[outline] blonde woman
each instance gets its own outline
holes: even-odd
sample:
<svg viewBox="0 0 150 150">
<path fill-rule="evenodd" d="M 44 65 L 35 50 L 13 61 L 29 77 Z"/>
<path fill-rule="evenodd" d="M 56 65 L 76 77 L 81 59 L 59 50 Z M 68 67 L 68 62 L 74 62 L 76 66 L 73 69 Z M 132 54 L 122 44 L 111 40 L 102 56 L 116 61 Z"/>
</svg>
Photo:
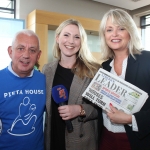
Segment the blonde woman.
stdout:
<svg viewBox="0 0 150 150">
<path fill-rule="evenodd" d="M 146 92 L 150 95 L 150 52 L 142 50 L 141 43 L 137 28 L 133 20 L 129 14 L 125 11 L 120 9 L 112 9 L 105 14 L 101 22 L 100 28 L 101 48 L 103 56 L 103 59 L 107 60 L 102 65 L 104 69 L 121 78 L 140 88 Z M 104 126 L 102 138 L 100 144 L 100 150 L 149 150 L 150 148 L 150 98 L 148 98 L 146 102 L 140 111 L 132 115 L 130 115 L 115 109 L 111 103 L 110 106 L 111 112 L 102 112 L 103 116 Z"/>
<path fill-rule="evenodd" d="M 70 19 L 61 23 L 59 27 L 56 30 L 54 46 L 53 50 L 56 60 L 44 66 L 43 72 L 46 76 L 47 88 L 46 121 L 45 134 L 46 150 L 94 150 L 98 149 L 98 128 L 97 124 L 98 112 L 97 107 L 93 105 L 87 100 L 82 98 L 82 94 L 99 68 L 100 66 L 94 59 L 87 45 L 87 36 L 85 31 L 81 24 L 76 20 Z M 53 100 L 51 96 L 51 91 L 53 87 L 60 84 L 64 85 L 67 89 L 69 94 L 68 105 L 62 106 L 59 107 Z M 73 131 L 69 134 L 66 128 L 64 120 L 71 120 Z"/>
</svg>

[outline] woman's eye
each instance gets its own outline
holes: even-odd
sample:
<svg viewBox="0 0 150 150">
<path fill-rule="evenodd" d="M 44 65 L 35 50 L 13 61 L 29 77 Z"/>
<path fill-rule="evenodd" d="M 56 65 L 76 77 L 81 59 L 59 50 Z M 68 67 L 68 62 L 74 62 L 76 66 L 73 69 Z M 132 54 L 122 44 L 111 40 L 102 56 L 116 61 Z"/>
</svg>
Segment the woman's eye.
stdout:
<svg viewBox="0 0 150 150">
<path fill-rule="evenodd" d="M 107 29 L 106 32 L 111 32 L 113 30 L 111 29 Z"/>
<path fill-rule="evenodd" d="M 77 36 L 74 38 L 81 39 L 79 38 L 81 37 Z"/>
<path fill-rule="evenodd" d="M 119 30 L 125 30 L 125 28 L 119 28 Z"/>
<path fill-rule="evenodd" d="M 63 35 L 67 37 L 68 35 L 69 34 L 65 34 Z"/>
</svg>

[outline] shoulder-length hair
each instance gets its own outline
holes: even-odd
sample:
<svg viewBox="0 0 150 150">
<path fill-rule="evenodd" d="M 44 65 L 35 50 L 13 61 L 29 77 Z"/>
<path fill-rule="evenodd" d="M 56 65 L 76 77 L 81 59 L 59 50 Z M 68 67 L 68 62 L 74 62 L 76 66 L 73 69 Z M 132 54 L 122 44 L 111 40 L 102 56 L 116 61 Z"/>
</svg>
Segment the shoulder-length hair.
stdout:
<svg viewBox="0 0 150 150">
<path fill-rule="evenodd" d="M 134 54 L 140 54 L 142 49 L 141 41 L 138 29 L 137 28 L 135 23 L 129 14 L 125 11 L 121 9 L 114 9 L 110 10 L 104 15 L 100 24 L 100 30 L 99 30 L 101 45 L 101 49 L 102 59 L 107 60 L 105 59 L 114 58 L 114 54 L 112 50 L 110 49 L 106 43 L 105 37 L 105 33 L 106 23 L 109 18 L 112 20 L 112 23 L 120 26 L 125 28 L 129 34 L 130 35 L 130 39 L 128 45 L 129 54 L 131 54 L 134 58 Z"/>
<path fill-rule="evenodd" d="M 72 70 L 75 74 L 81 78 L 86 77 L 93 78 L 95 74 L 100 66 L 96 61 L 89 49 L 88 47 L 87 40 L 87 35 L 84 29 L 79 21 L 72 19 L 68 19 L 61 23 L 57 29 L 56 29 L 55 33 L 55 37 L 53 49 L 53 53 L 54 57 L 60 60 L 61 58 L 61 51 L 60 51 L 58 43 L 57 44 L 56 39 L 60 34 L 64 28 L 68 25 L 76 25 L 79 29 L 80 36 L 81 40 L 81 46 L 77 54 L 76 58 L 76 62 L 73 67 Z"/>
</svg>

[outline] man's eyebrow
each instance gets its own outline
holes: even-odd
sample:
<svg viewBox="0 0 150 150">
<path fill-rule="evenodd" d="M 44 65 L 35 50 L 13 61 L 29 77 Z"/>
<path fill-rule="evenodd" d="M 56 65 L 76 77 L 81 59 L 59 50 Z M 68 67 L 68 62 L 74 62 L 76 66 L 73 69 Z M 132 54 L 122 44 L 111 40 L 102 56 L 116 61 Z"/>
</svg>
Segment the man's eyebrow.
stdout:
<svg viewBox="0 0 150 150">
<path fill-rule="evenodd" d="M 31 48 L 38 48 L 35 46 L 30 46 L 32 47 L 28 47 Z"/>
<path fill-rule="evenodd" d="M 20 44 L 18 45 L 16 46 L 18 47 L 24 47 L 24 45 Z"/>
</svg>

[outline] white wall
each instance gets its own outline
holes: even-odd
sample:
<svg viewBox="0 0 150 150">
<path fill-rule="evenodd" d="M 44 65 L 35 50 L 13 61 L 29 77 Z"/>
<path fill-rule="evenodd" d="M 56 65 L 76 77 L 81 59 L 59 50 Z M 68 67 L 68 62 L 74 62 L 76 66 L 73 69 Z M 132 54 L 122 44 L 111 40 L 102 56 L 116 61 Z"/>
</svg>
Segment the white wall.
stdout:
<svg viewBox="0 0 150 150">
<path fill-rule="evenodd" d="M 104 13 L 110 9 L 115 8 L 117 7 L 109 5 L 101 3 L 100 3 L 90 0 L 16 0 L 17 4 L 17 15 L 16 15 L 18 19 L 24 19 L 26 20 L 28 14 L 34 10 L 36 9 L 43 10 L 60 13 L 73 15 L 78 16 L 95 19 L 97 20 L 101 20 Z M 133 18 L 139 28 L 139 15 L 137 18 L 137 14 L 141 14 L 147 12 L 149 12 L 150 8 L 150 5 L 148 5 L 148 6 L 133 10 L 134 11 L 128 11 L 133 17 Z"/>
<path fill-rule="evenodd" d="M 53 50 L 52 52 L 54 42 L 55 32 L 54 30 L 49 30 L 48 33 L 48 62 L 50 62 L 54 60 L 53 55 Z"/>
<path fill-rule="evenodd" d="M 56 12 L 60 13 L 73 15 L 78 16 L 95 19 L 97 20 L 101 20 L 102 17 L 106 11 L 112 8 L 114 8 L 114 6 L 104 4 L 96 2 L 89 0 L 16 0 L 19 6 L 17 6 L 17 12 L 21 15 L 17 15 L 18 18 L 22 19 L 26 19 L 27 15 L 31 12 L 36 9 L 49 11 L 52 12 Z"/>
</svg>

